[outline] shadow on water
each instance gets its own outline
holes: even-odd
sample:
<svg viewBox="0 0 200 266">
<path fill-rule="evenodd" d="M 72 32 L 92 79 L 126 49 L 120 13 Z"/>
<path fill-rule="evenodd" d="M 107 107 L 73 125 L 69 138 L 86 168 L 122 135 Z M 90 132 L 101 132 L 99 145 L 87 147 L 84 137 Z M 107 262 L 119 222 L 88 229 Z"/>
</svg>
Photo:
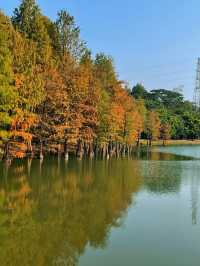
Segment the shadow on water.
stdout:
<svg viewBox="0 0 200 266">
<path fill-rule="evenodd" d="M 105 249 L 110 233 L 110 229 L 120 227 L 125 219 L 129 206 L 133 205 L 135 196 L 139 191 L 145 189 L 153 193 L 173 193 L 180 190 L 182 168 L 180 164 L 175 167 L 169 167 L 167 160 L 186 160 L 185 156 L 176 156 L 169 154 L 151 152 L 144 154 L 136 155 L 134 159 L 113 159 L 109 161 L 97 160 L 92 161 L 86 160 L 81 161 L 71 160 L 67 163 L 63 159 L 47 158 L 43 161 L 29 159 L 22 161 L 15 161 L 9 168 L 4 165 L 0 164 L 0 239 L 0 265 L 24 266 L 35 265 L 47 266 L 52 265 L 78 265 L 79 257 L 84 253 L 87 246 Z"/>
</svg>

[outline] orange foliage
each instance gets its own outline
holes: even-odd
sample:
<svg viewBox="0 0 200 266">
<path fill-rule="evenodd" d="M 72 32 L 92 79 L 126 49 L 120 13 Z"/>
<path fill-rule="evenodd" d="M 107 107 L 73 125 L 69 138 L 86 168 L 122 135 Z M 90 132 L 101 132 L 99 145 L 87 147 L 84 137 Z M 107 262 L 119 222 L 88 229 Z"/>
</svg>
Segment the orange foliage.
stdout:
<svg viewBox="0 0 200 266">
<path fill-rule="evenodd" d="M 38 119 L 36 115 L 27 112 L 23 112 L 21 109 L 17 109 L 16 112 L 16 114 L 13 119 L 12 122 L 11 126 L 12 134 L 15 137 L 22 137 L 24 140 L 31 141 L 32 137 L 32 134 L 28 132 L 32 126 L 33 127 L 37 123 Z"/>
</svg>

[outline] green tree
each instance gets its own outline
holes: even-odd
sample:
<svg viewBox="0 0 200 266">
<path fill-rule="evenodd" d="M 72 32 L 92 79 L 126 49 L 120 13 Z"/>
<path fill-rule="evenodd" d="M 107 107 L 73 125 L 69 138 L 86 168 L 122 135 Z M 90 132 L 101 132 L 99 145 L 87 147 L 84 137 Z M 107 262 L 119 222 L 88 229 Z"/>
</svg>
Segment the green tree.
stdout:
<svg viewBox="0 0 200 266">
<path fill-rule="evenodd" d="M 22 33 L 25 37 L 34 41 L 37 43 L 37 52 L 36 56 L 38 63 L 43 64 L 47 64 L 48 61 L 51 53 L 50 43 L 50 39 L 48 34 L 47 29 L 45 26 L 44 19 L 38 6 L 35 1 L 36 0 L 22 0 L 22 1 L 19 7 L 14 10 L 14 13 L 12 18 L 12 22 L 16 30 L 17 30 Z"/>
<path fill-rule="evenodd" d="M 37 29 L 37 17 L 41 15 L 40 10 L 38 6 L 35 1 L 36 0 L 22 0 L 22 1 L 19 7 L 17 8 L 15 8 L 14 13 L 12 18 L 12 22 L 15 28 L 25 35 L 26 37 L 31 39 L 35 39 L 35 34 L 36 34 L 35 30 Z"/>
<path fill-rule="evenodd" d="M 148 97 L 148 93 L 146 89 L 145 89 L 143 85 L 138 83 L 137 85 L 132 88 L 131 95 L 136 99 L 144 99 Z"/>
<path fill-rule="evenodd" d="M 180 93 L 175 91 L 160 89 L 158 90 L 152 90 L 148 96 L 147 103 L 148 108 L 154 109 L 158 108 L 162 108 L 163 106 L 169 109 L 172 108 L 177 107 L 175 108 L 180 108 L 180 107 L 183 103 L 183 95 Z"/>
<path fill-rule="evenodd" d="M 84 42 L 80 40 L 80 31 L 79 27 L 76 26 L 75 22 L 74 17 L 69 14 L 66 10 L 60 10 L 62 11 L 58 12 L 58 17 L 56 21 L 56 25 L 58 34 L 57 33 L 58 38 L 58 42 L 60 47 L 60 52 L 63 56 L 65 53 L 69 53 L 76 58 L 80 58 L 83 52 L 84 52 L 85 46 Z"/>
<path fill-rule="evenodd" d="M 9 23 L 9 21 L 5 18 L 1 12 L 0 14 L 0 137 L 7 137 L 8 135 L 8 131 L 12 122 L 12 118 L 15 109 L 18 96 L 14 86 L 14 74 L 12 68 L 12 56 L 11 52 L 8 47 L 9 36 L 9 32 L 4 30 L 5 28 L 5 23 Z"/>
</svg>

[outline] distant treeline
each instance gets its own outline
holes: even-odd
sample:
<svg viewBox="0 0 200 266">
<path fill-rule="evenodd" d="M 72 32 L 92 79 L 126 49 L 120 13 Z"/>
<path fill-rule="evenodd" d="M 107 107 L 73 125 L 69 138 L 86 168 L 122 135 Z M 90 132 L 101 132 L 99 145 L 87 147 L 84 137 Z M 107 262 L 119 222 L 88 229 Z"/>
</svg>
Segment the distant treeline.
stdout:
<svg viewBox="0 0 200 266">
<path fill-rule="evenodd" d="M 10 156 L 21 157 L 34 152 L 32 143 L 36 144 L 42 157 L 43 149 L 51 144 L 60 152 L 64 152 L 67 158 L 69 148 L 75 151 L 81 158 L 85 153 L 93 157 L 95 150 L 104 155 L 113 154 L 129 153 L 129 147 L 135 143 L 139 145 L 140 137 L 146 138 L 151 146 L 151 140 L 160 138 L 164 141 L 170 138 L 199 138 L 200 124 L 199 113 L 191 102 L 185 101 L 180 93 L 166 90 L 156 90 L 148 93 L 139 83 L 131 91 L 124 82 L 120 81 L 116 73 L 112 58 L 102 53 L 93 56 L 80 36 L 80 30 L 73 17 L 65 10 L 59 11 L 55 22 L 43 15 L 35 0 L 23 0 L 18 8 L 14 10 L 13 16 L 9 18 L 1 12 L 0 17 L 0 140 L 4 153 L 4 159 Z"/>
<path fill-rule="evenodd" d="M 179 90 L 173 89 L 175 90 L 167 90 L 161 89 L 157 90 L 153 90 L 149 92 L 140 84 L 137 84 L 132 90 L 133 97 L 137 100 L 139 99 L 144 101 L 146 109 L 149 111 L 152 110 L 159 115 L 160 123 L 161 125 L 165 124 L 169 125 L 170 129 L 169 131 L 171 139 L 188 139 L 192 140 L 200 138 L 200 110 L 192 102 L 185 100 L 182 94 Z"/>
</svg>

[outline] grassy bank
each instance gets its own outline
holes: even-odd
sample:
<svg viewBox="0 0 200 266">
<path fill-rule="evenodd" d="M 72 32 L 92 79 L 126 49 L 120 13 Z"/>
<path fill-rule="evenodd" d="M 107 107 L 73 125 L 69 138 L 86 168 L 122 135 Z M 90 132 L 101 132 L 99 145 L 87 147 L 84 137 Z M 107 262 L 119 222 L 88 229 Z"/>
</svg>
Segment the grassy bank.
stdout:
<svg viewBox="0 0 200 266">
<path fill-rule="evenodd" d="M 166 141 L 166 146 L 177 145 L 200 145 L 200 140 L 170 140 Z M 155 146 L 159 146 L 163 145 L 163 141 L 161 140 L 155 140 L 157 141 L 152 141 L 152 145 Z M 141 140 L 141 144 L 145 146 L 146 144 L 147 146 L 147 140 Z"/>
</svg>

